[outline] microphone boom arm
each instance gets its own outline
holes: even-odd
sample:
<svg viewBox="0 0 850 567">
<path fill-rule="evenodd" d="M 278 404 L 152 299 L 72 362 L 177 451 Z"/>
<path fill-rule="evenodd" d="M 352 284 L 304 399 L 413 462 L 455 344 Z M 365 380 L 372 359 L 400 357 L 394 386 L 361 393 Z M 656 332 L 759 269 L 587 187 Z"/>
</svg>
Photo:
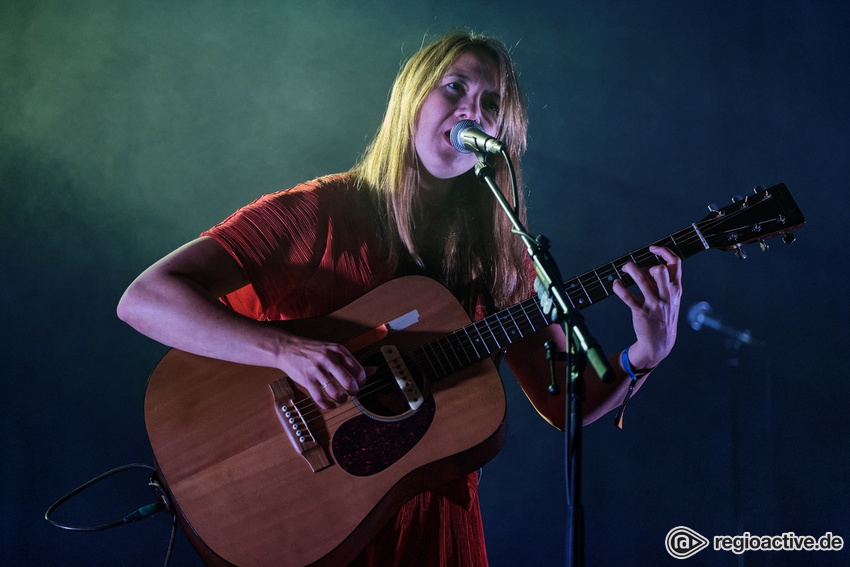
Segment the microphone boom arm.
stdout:
<svg viewBox="0 0 850 567">
<path fill-rule="evenodd" d="M 475 171 L 476 177 L 489 187 L 514 227 L 512 231 L 522 239 L 533 262 L 538 279 L 553 300 L 553 308 L 548 317 L 554 323 L 560 323 L 564 326 L 568 342 L 571 341 L 577 352 L 584 353 L 599 377 L 606 383 L 612 383 L 614 379 L 614 372 L 607 357 L 599 344 L 587 329 L 583 316 L 575 309 L 564 288 L 562 279 L 549 250 L 548 240 L 542 236 L 535 239 L 528 233 L 515 212 L 494 180 L 494 170 L 486 161 L 486 155 L 481 152 L 476 152 L 479 158 Z M 507 152 L 503 152 L 504 158 L 508 160 Z"/>
</svg>

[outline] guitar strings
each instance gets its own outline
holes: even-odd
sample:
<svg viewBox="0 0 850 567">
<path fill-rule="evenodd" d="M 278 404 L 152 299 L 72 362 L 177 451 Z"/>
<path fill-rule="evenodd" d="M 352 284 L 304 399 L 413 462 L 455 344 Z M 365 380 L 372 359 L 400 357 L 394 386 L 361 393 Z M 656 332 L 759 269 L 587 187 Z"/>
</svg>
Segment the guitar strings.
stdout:
<svg viewBox="0 0 850 567">
<path fill-rule="evenodd" d="M 465 352 L 469 353 L 469 345 L 478 355 L 478 350 L 474 345 L 467 329 L 472 327 L 482 339 L 479 327 L 482 324 L 487 327 L 487 331 L 492 335 L 498 346 L 500 346 L 498 340 L 499 336 L 498 330 L 494 330 L 494 322 L 498 322 L 498 318 L 494 314 L 468 326 L 461 329 L 467 337 L 467 346 L 461 345 Z M 355 414 L 362 413 L 360 409 L 354 403 L 353 398 L 349 397 L 347 401 L 342 403 L 338 406 L 329 410 L 325 410 L 325 418 L 327 426 L 331 426 L 339 420 L 347 419 L 350 414 Z M 379 371 L 376 372 L 359 395 L 367 395 L 378 389 L 383 388 L 392 383 L 392 374 L 382 370 L 386 370 L 386 365 L 382 364 Z M 435 370 L 434 361 L 440 366 L 444 366 L 440 356 L 436 352 L 436 348 L 431 343 L 407 355 L 418 360 L 419 367 L 423 366 L 421 361 L 423 356 L 433 370 Z M 314 419 L 324 417 L 314 415 L 323 411 L 309 398 L 306 401 L 310 409 L 302 412 L 302 416 L 307 423 L 315 423 Z M 642 262 L 649 258 L 653 257 L 657 260 L 657 256 L 653 254 L 641 254 L 632 253 L 628 256 L 637 263 Z M 529 300 L 516 305 L 523 311 L 523 313 L 529 322 L 528 315 L 525 305 Z M 582 286 L 588 291 L 595 291 L 601 284 L 596 285 Z M 423 351 L 428 347 L 435 352 L 432 356 L 426 356 Z M 507 333 L 501 323 L 498 327 L 502 327 L 505 343 L 509 340 Z M 452 369 L 447 373 L 443 367 L 441 372 L 435 372 L 438 376 L 450 374 Z M 533 302 L 534 306 L 539 308 L 539 302 L 534 300 L 538 298 L 530 298 Z M 516 318 L 509 312 L 510 308 L 507 310 L 516 325 Z M 453 335 L 457 335 L 460 331 L 456 331 Z M 461 367 L 465 365 L 459 360 Z M 530 326 L 534 331 L 534 324 Z M 464 343 L 463 338 L 460 343 Z M 622 270 L 617 269 L 618 273 Z M 697 239 L 691 239 L 693 242 Z"/>
<path fill-rule="evenodd" d="M 412 359 L 416 369 L 422 375 L 428 374 L 434 380 L 444 377 L 488 356 L 511 342 L 509 334 L 502 323 L 494 330 L 493 320 L 499 321 L 495 314 L 479 320 L 407 354 L 407 358 Z M 533 302 L 530 298 L 504 310 L 521 336 L 535 332 L 542 324 L 546 324 L 545 317 L 537 302 Z M 310 398 L 303 400 L 305 408 L 302 412 L 302 417 L 308 426 L 317 419 L 325 418 L 325 425 L 329 427 L 353 414 L 363 413 L 361 409 L 354 403 L 354 398 L 350 396 L 347 400 L 334 408 L 323 410 Z M 368 395 L 395 383 L 394 377 L 387 364 L 383 362 L 357 396 Z M 480 327 L 485 327 L 496 344 L 495 348 L 489 346 Z M 438 352 L 436 345 L 448 341 L 448 349 L 441 347 Z M 447 351 L 455 355 L 458 364 L 453 363 Z M 512 311 L 522 311 L 518 322 Z M 529 313 L 526 304 L 531 304 L 536 312 Z M 459 356 L 458 350 L 465 354 L 466 362 Z M 477 340 L 470 335 L 470 329 L 474 330 Z M 432 372 L 425 372 L 429 365 Z M 428 355 L 425 350 L 431 350 L 432 354 Z"/>
<path fill-rule="evenodd" d="M 717 226 L 728 222 L 741 214 L 747 209 L 751 210 L 765 203 L 765 198 L 755 203 L 748 204 L 746 208 L 742 207 L 740 209 L 700 221 L 695 224 L 697 232 L 691 226 L 679 232 L 685 235 L 677 241 L 673 234 L 655 242 L 653 245 L 664 245 L 674 249 L 682 246 L 693 245 L 699 243 L 701 249 L 704 248 L 699 232 L 704 236 Z M 607 298 L 612 294 L 599 276 L 602 267 L 585 273 L 575 278 L 582 289 L 574 291 L 582 292 L 592 304 L 591 292 L 598 293 L 601 288 Z M 609 264 L 622 281 L 628 275 L 622 274 L 622 268 L 626 262 L 616 263 L 629 258 L 636 263 L 645 267 L 648 260 L 653 260 L 653 266 L 662 263 L 662 258 L 648 251 L 648 246 L 620 258 Z M 722 233 L 729 234 L 745 229 L 746 225 L 726 228 Z M 574 301 L 573 296 L 568 289 L 568 295 L 575 306 L 584 306 L 581 301 Z M 768 219 L 763 222 L 774 222 L 778 219 Z M 614 280 L 606 280 L 612 286 Z M 668 240 L 673 245 L 665 244 Z M 680 252 L 679 257 L 685 257 Z M 694 234 L 688 235 L 689 231 Z"/>
<path fill-rule="evenodd" d="M 521 336 L 536 331 L 541 322 L 546 323 L 546 318 L 541 309 L 538 297 L 533 296 L 525 300 L 455 331 L 405 355 L 416 364 L 421 374 L 425 375 L 426 363 L 431 369 L 435 380 L 446 376 L 503 348 L 499 341 L 500 335 L 506 344 L 511 344 L 511 337 L 498 315 L 505 314 Z M 295 404 L 304 404 L 299 410 L 302 418 L 308 427 L 322 418 L 326 427 L 330 428 L 353 415 L 362 414 L 363 410 L 354 402 L 355 397 L 349 396 L 347 400 L 328 410 L 323 410 L 307 395 Z M 679 250 L 678 256 L 684 258 L 680 247 L 698 244 L 705 249 L 705 235 L 717 226 L 728 222 L 743 212 L 743 208 L 700 221 L 682 231 L 678 241 L 673 234 L 656 242 L 652 245 L 665 245 Z M 663 258 L 650 252 L 648 246 L 621 257 L 609 264 L 620 281 L 629 277 L 621 269 L 630 260 L 641 266 L 662 264 Z M 606 280 L 612 287 L 614 280 L 607 277 L 603 280 L 599 273 L 602 268 L 597 268 L 575 278 L 588 301 L 592 304 L 591 294 L 597 294 L 601 288 L 607 298 L 613 292 L 605 285 Z M 369 395 L 395 383 L 395 379 L 387 364 L 383 362 L 357 396 Z M 456 369 L 442 343 L 449 342 L 449 352 L 454 355 L 460 365 Z M 451 342 L 456 342 L 468 360 L 465 364 Z M 487 335 L 491 336 L 497 348 L 490 347 L 485 339 Z M 723 231 L 727 234 L 743 229 L 743 225 L 736 228 L 728 228 Z M 577 303 L 567 291 L 574 306 L 585 306 L 580 299 Z M 762 200 L 749 206 L 750 210 L 766 202 Z M 519 321 L 510 310 L 521 310 Z M 485 355 L 481 354 L 476 344 L 482 345 Z M 529 325 L 523 330 L 522 320 Z M 431 356 L 426 353 L 426 349 L 432 351 Z M 486 334 L 481 333 L 486 326 Z"/>
<path fill-rule="evenodd" d="M 494 316 L 488 316 L 407 354 L 407 359 L 412 359 L 416 369 L 423 375 L 427 374 L 435 379 L 443 377 L 484 358 L 501 347 L 498 330 L 494 330 L 491 321 Z M 315 424 L 317 419 L 325 418 L 326 426 L 331 426 L 340 420 L 347 419 L 350 414 L 363 413 L 351 397 L 334 408 L 322 410 L 310 397 L 295 403 L 302 403 L 301 415 L 307 425 Z M 368 395 L 395 383 L 394 377 L 387 364 L 382 362 L 364 387 L 359 392 L 358 396 Z M 534 331 L 536 327 L 532 321 L 525 306 L 527 300 L 506 310 L 522 336 Z M 496 349 L 488 346 L 485 337 L 479 328 L 485 326 L 496 343 Z M 525 325 L 517 322 L 510 309 L 523 311 Z M 448 349 L 440 347 L 441 357 L 436 345 L 442 342 L 449 342 Z M 457 358 L 458 365 L 452 363 L 447 350 Z M 536 318 L 543 321 L 544 317 L 538 306 Z M 501 324 L 505 344 L 510 340 Z M 457 347 L 465 354 L 466 362 L 460 358 Z M 477 341 L 470 334 L 470 329 L 474 329 Z M 426 349 L 432 350 L 432 355 L 427 355 Z M 431 372 L 426 372 L 429 365 Z"/>
<path fill-rule="evenodd" d="M 494 314 L 460 329 L 407 354 L 407 358 L 412 360 L 416 368 L 423 376 L 427 374 L 435 380 L 444 377 L 488 356 L 511 342 L 509 335 L 501 321 L 496 329 L 493 322 L 498 316 Z M 332 427 L 338 422 L 364 412 L 355 403 L 353 397 L 349 396 L 347 400 L 328 410 L 322 410 L 309 396 L 297 402 L 301 416 L 308 428 L 319 420 L 323 420 L 326 427 Z M 546 324 L 545 317 L 538 303 L 530 298 L 504 310 L 521 337 L 536 331 L 542 324 Z M 382 363 L 357 396 L 368 395 L 396 382 L 386 363 Z M 495 348 L 488 345 L 485 336 L 480 330 L 484 326 L 496 345 Z M 447 351 L 455 355 L 458 365 L 453 364 Z M 448 349 L 442 347 L 438 350 L 436 345 L 448 341 Z M 522 316 L 518 320 L 512 311 L 520 311 Z M 466 362 L 458 355 L 458 349 L 465 354 Z M 534 311 L 529 314 L 528 305 L 533 307 Z M 430 365 L 431 373 L 426 372 L 426 367 Z M 469 333 L 472 329 L 477 340 Z M 426 349 L 432 351 L 431 356 L 426 353 Z"/>
</svg>

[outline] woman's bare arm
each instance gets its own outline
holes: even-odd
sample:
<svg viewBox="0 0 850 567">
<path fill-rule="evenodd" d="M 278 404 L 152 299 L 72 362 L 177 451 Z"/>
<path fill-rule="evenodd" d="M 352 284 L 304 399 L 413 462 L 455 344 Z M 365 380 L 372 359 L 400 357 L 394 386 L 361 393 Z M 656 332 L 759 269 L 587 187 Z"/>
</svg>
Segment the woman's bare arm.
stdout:
<svg viewBox="0 0 850 567">
<path fill-rule="evenodd" d="M 143 334 L 166 345 L 199 355 L 245 364 L 278 368 L 304 387 L 321 407 L 329 407 L 330 403 L 345 399 L 346 392 L 355 393 L 365 380 L 365 372 L 356 359 L 341 345 L 303 338 L 243 316 L 229 309 L 219 298 L 246 285 L 248 281 L 237 261 L 217 242 L 209 237 L 202 237 L 181 247 L 149 267 L 130 285 L 121 298 L 117 310 L 119 318 Z"/>
</svg>

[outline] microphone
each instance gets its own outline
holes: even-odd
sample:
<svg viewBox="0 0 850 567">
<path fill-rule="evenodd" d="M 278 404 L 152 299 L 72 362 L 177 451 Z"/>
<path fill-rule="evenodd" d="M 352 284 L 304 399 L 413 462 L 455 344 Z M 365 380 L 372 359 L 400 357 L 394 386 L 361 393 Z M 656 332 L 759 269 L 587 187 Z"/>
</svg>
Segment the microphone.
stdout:
<svg viewBox="0 0 850 567">
<path fill-rule="evenodd" d="M 728 336 L 743 344 L 753 344 L 754 340 L 749 330 L 736 330 L 724 324 L 717 318 L 711 316 L 712 312 L 711 306 L 706 301 L 700 301 L 689 308 L 687 315 L 687 319 L 691 328 L 697 331 L 704 327 L 710 328 Z"/>
<path fill-rule="evenodd" d="M 453 147 L 458 151 L 462 153 L 468 153 L 475 152 L 495 154 L 499 155 L 506 149 L 506 145 L 501 141 L 483 132 L 482 128 L 475 120 L 460 120 L 452 129 L 450 135 L 450 141 Z"/>
</svg>

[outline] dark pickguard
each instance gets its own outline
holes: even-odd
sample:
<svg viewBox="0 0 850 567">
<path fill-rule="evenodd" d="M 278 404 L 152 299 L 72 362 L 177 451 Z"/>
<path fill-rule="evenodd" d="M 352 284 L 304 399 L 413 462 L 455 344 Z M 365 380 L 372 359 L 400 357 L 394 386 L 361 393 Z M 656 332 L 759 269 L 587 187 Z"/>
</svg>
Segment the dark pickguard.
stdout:
<svg viewBox="0 0 850 567">
<path fill-rule="evenodd" d="M 435 412 L 435 406 L 433 398 L 429 396 L 416 412 L 404 419 L 397 421 L 379 421 L 367 415 L 362 414 L 347 421 L 338 428 L 332 440 L 332 449 L 335 460 L 345 471 L 355 476 L 368 476 L 379 473 L 394 464 L 419 442 L 432 423 Z"/>
</svg>

